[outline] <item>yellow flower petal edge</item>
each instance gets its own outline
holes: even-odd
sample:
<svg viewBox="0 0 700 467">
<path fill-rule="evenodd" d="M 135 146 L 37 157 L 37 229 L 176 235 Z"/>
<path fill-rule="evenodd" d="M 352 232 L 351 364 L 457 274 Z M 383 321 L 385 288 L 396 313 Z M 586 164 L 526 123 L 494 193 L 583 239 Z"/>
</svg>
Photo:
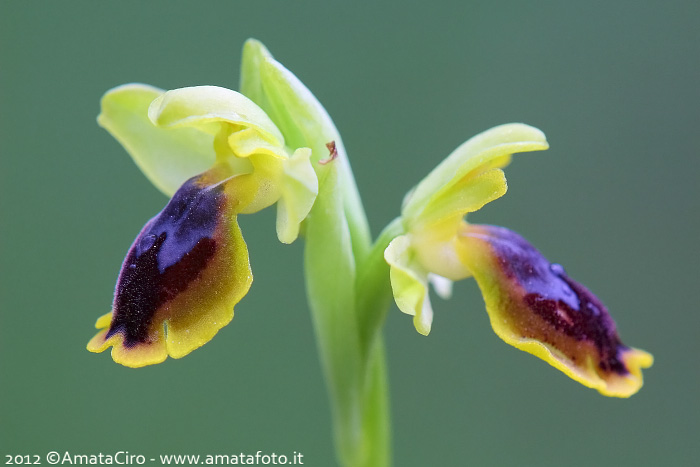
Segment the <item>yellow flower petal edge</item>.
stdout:
<svg viewBox="0 0 700 467">
<path fill-rule="evenodd" d="M 276 227 L 279 240 L 283 243 L 291 243 L 298 237 L 300 225 L 305 218 L 309 215 L 318 194 L 318 180 L 310 160 L 312 153 L 310 148 L 298 148 L 290 158 L 284 161 L 284 175 L 280 182 L 280 198 L 277 204 L 277 210 Z"/>
<path fill-rule="evenodd" d="M 424 269 L 453 281 L 460 280 L 470 276 L 470 272 L 459 259 L 455 249 L 455 244 L 459 227 L 464 215 L 479 209 L 485 204 L 503 195 L 507 189 L 505 175 L 501 169 L 488 169 L 456 184 L 442 196 L 431 200 L 427 207 L 417 219 L 405 221 L 411 234 L 411 246 L 419 262 Z"/>
<path fill-rule="evenodd" d="M 234 307 L 248 291 L 252 281 L 247 248 L 238 226 L 236 212 L 238 205 L 231 188 L 238 181 L 235 177 L 221 180 L 216 168 L 188 181 L 178 190 L 163 211 L 147 223 L 132 245 L 124 261 L 117 284 L 112 312 L 98 319 L 96 326 L 101 330 L 88 344 L 87 349 L 93 352 L 101 352 L 112 346 L 113 361 L 130 367 L 138 367 L 159 363 L 169 356 L 179 359 L 206 343 L 233 318 Z"/>
<path fill-rule="evenodd" d="M 473 173 L 453 184 L 446 190 L 441 190 L 441 196 L 433 197 L 413 225 L 414 230 L 430 228 L 433 223 L 447 224 L 446 220 L 451 219 L 451 230 L 453 236 L 461 220 L 465 215 L 480 209 L 485 205 L 503 196 L 507 190 L 507 183 L 504 172 L 496 167 L 481 172 Z"/>
<path fill-rule="evenodd" d="M 463 224 L 459 232 L 461 258 L 472 271 L 482 292 L 493 329 L 508 344 L 537 356 L 582 384 L 595 389 L 605 396 L 628 397 L 640 390 L 643 382 L 641 369 L 652 366 L 653 357 L 647 352 L 625 346 L 618 336 L 615 324 L 604 305 L 585 287 L 569 278 L 560 265 L 550 263 L 537 250 L 518 234 L 502 227 Z"/>
<path fill-rule="evenodd" d="M 401 311 L 414 317 L 414 325 L 419 334 L 428 335 L 431 329 L 433 313 L 428 291 L 428 277 L 427 272 L 421 271 L 419 266 L 413 262 L 410 239 L 406 236 L 399 236 L 394 238 L 385 250 L 384 255 L 385 259 L 390 266 L 390 280 L 396 304 Z"/>
<path fill-rule="evenodd" d="M 170 197 L 186 180 L 212 167 L 215 161 L 215 155 L 213 149 L 213 136 L 191 128 L 163 128 L 155 126 L 148 118 L 148 110 L 153 100 L 162 95 L 165 91 L 149 85 L 134 83 L 120 86 L 107 91 L 101 101 L 101 111 L 98 117 L 98 124 L 104 128 L 125 148 L 136 164 L 151 182 L 161 191 Z"/>
<path fill-rule="evenodd" d="M 453 186 L 457 184 L 464 184 L 472 177 L 490 169 L 505 167 L 510 161 L 511 155 L 515 153 L 543 150 L 549 148 L 545 136 L 539 129 L 520 123 L 512 123 L 495 127 L 485 131 L 471 138 L 457 148 L 430 173 L 427 177 L 423 179 L 408 197 L 402 210 L 402 216 L 406 219 L 417 219 L 431 203 L 454 192 Z"/>
<path fill-rule="evenodd" d="M 157 126 L 173 128 L 183 126 L 201 127 L 206 131 L 209 123 L 226 123 L 243 128 L 254 128 L 269 141 L 278 146 L 284 145 L 284 138 L 277 127 L 262 109 L 244 95 L 232 90 L 215 86 L 197 86 L 176 89 L 168 91 L 155 99 L 151 104 L 148 111 L 148 117 Z"/>
</svg>

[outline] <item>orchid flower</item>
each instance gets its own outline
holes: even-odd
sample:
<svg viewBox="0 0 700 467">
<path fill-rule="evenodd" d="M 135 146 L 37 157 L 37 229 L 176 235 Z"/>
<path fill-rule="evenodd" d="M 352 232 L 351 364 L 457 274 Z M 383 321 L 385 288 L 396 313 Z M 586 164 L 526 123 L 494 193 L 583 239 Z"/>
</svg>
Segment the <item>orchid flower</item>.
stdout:
<svg viewBox="0 0 700 467">
<path fill-rule="evenodd" d="M 536 128 L 521 124 L 510 124 L 493 128 L 474 137 L 460 146 L 408 195 L 402 210 L 401 219 L 406 233 L 393 239 L 385 251 L 385 258 L 391 266 L 391 281 L 396 305 L 405 313 L 413 315 L 416 331 L 429 335 L 433 318 L 433 312 L 428 292 L 428 283 L 433 282 L 438 295 L 448 298 L 451 282 L 474 276 L 481 290 L 493 329 L 505 342 L 541 358 L 577 381 L 609 396 L 628 397 L 642 386 L 641 369 L 652 365 L 651 354 L 624 346 L 620 340 L 613 321 L 604 305 L 587 289 L 567 276 L 560 265 L 551 263 L 519 234 L 501 227 L 468 224 L 463 217 L 505 194 L 507 187 L 502 167 L 508 165 L 513 153 L 548 149 L 544 134 Z"/>
<path fill-rule="evenodd" d="M 153 183 L 172 198 L 165 208 L 145 225 L 127 253 L 117 283 L 112 311 L 98 319 L 96 327 L 101 330 L 88 344 L 89 351 L 100 352 L 111 346 L 113 360 L 126 366 L 137 367 L 161 362 L 169 356 L 179 359 L 207 342 L 232 319 L 234 307 L 247 292 L 252 282 L 247 250 L 237 222 L 237 215 L 253 213 L 277 203 L 277 234 L 281 242 L 290 243 L 298 236 L 299 226 L 310 210 L 318 191 L 317 180 L 309 159 L 312 151 L 308 148 L 287 149 L 282 135 L 263 110 L 238 92 L 211 86 L 183 88 L 166 92 L 145 85 L 133 84 L 113 89 L 104 96 L 98 121 L 120 141 Z"/>
<path fill-rule="evenodd" d="M 505 167 L 514 153 L 548 149 L 543 132 L 523 124 L 503 125 L 484 132 L 458 147 L 407 195 L 400 213 L 373 242 L 343 142 L 332 120 L 313 94 L 258 41 L 248 40 L 243 49 L 240 92 L 213 86 L 190 87 L 166 91 L 139 83 L 120 86 L 105 93 L 98 122 L 120 142 L 150 181 L 171 199 L 162 211 L 145 224 L 130 248 L 119 273 L 111 311 L 97 320 L 98 333 L 88 344 L 88 351 L 101 352 L 112 346 L 113 361 L 133 368 L 184 356 L 211 340 L 233 318 L 234 308 L 250 289 L 252 277 L 247 248 L 238 224 L 238 215 L 252 214 L 272 205 L 277 207 L 276 233 L 281 242 L 290 243 L 300 236 L 305 239 L 304 268 L 308 300 L 331 405 L 337 456 L 341 466 L 381 467 L 390 465 L 390 429 L 386 362 L 382 330 L 392 297 L 401 311 L 413 315 L 416 330 L 428 336 L 434 318 L 427 285 L 431 282 L 439 295 L 448 298 L 454 281 L 474 277 L 481 289 L 494 331 L 509 344 L 538 356 L 576 380 L 609 396 L 628 397 L 642 386 L 641 369 L 652 365 L 651 354 L 622 345 L 606 307 L 584 287 L 568 277 L 561 266 L 549 262 L 521 236 L 505 228 L 467 223 L 464 217 L 506 193 Z"/>
</svg>

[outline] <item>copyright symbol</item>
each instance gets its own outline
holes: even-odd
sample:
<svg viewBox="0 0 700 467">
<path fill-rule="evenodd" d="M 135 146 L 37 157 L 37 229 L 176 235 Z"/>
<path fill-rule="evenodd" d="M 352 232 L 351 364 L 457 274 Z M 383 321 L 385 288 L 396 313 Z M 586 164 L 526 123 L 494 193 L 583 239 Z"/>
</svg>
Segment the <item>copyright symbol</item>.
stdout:
<svg viewBox="0 0 700 467">
<path fill-rule="evenodd" d="M 46 455 L 46 459 L 49 464 L 56 464 L 60 462 L 60 455 L 59 453 L 55 451 L 51 451 Z"/>
</svg>

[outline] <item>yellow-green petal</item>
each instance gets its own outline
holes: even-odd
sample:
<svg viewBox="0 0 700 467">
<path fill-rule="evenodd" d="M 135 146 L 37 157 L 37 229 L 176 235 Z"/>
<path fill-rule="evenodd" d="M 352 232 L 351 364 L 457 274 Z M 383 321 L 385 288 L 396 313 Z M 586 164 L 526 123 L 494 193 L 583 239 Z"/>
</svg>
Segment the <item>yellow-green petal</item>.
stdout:
<svg viewBox="0 0 700 467">
<path fill-rule="evenodd" d="M 305 219 L 311 210 L 318 193 L 318 181 L 310 161 L 311 152 L 310 148 L 301 148 L 296 150 L 292 157 L 284 161 L 284 174 L 281 179 L 280 191 L 281 195 L 277 205 L 277 216 L 276 227 L 279 240 L 284 243 L 291 243 L 297 238 L 301 222 Z"/>
<path fill-rule="evenodd" d="M 126 150 L 147 178 L 162 192 L 170 197 L 188 179 L 197 174 L 205 171 L 214 164 L 213 136 L 190 128 L 161 128 L 154 125 L 148 118 L 148 110 L 151 102 L 163 94 L 163 90 L 143 84 L 128 84 L 109 90 L 101 99 L 101 111 L 97 122 L 110 133 Z"/>
<path fill-rule="evenodd" d="M 449 219 L 453 219 L 454 225 L 451 230 L 454 235 L 463 216 L 467 214 L 478 210 L 488 203 L 504 195 L 507 190 L 507 184 L 504 172 L 500 169 L 495 168 L 465 176 L 445 189 L 440 191 L 439 196 L 432 197 L 423 212 L 418 219 L 408 219 L 410 229 L 421 229 L 428 228 L 435 223 L 441 223 Z"/>
<path fill-rule="evenodd" d="M 275 159 L 287 159 L 288 155 L 283 146 L 274 144 L 263 138 L 259 132 L 254 129 L 250 128 L 231 133 L 228 137 L 228 144 L 231 151 L 238 157 L 250 157 L 254 155 L 266 155 L 271 156 Z M 271 161 L 272 163 L 281 164 L 281 161 Z"/>
<path fill-rule="evenodd" d="M 252 101 L 243 95 L 233 90 L 215 86 L 197 86 L 177 89 L 169 91 L 155 99 L 149 108 L 148 115 L 152 122 L 159 126 L 171 128 L 184 127 L 194 127 L 206 132 L 214 133 L 218 131 L 217 127 L 212 127 L 211 123 L 225 123 L 233 125 L 234 129 L 253 128 L 257 130 L 267 139 L 277 146 L 284 146 L 284 139 L 277 127 L 270 119 L 265 112 Z"/>
<path fill-rule="evenodd" d="M 479 209 L 485 204 L 503 195 L 508 190 L 503 170 L 494 168 L 485 171 L 463 177 L 459 182 L 454 184 L 440 196 L 431 199 L 423 213 L 415 219 L 408 218 L 404 220 L 405 227 L 411 234 L 412 247 L 417 259 L 425 270 L 453 281 L 460 280 L 470 276 L 470 272 L 460 260 L 455 248 L 457 234 L 464 215 Z"/>
<path fill-rule="evenodd" d="M 521 123 L 512 123 L 492 128 L 473 137 L 461 145 L 426 177 L 419 184 L 409 196 L 402 210 L 402 214 L 405 219 L 416 219 L 425 213 L 429 205 L 444 197 L 455 194 L 455 185 L 464 185 L 468 179 L 490 169 L 503 167 L 509 163 L 511 155 L 515 153 L 548 149 L 548 145 L 544 134 L 536 128 Z"/>
<path fill-rule="evenodd" d="M 403 235 L 394 238 L 385 250 L 384 257 L 390 267 L 390 280 L 395 301 L 398 307 L 402 312 L 414 316 L 414 325 L 419 334 L 428 335 L 431 329 L 433 314 L 428 291 L 428 273 L 422 269 L 414 260 L 411 248 L 411 241 L 408 236 Z"/>
<path fill-rule="evenodd" d="M 277 234 L 282 243 L 292 243 L 298 236 L 300 224 L 309 213 L 318 193 L 318 180 L 310 161 L 311 152 L 310 148 L 298 148 L 290 158 L 285 148 L 276 146 L 262 138 L 255 129 L 244 129 L 231 134 L 228 139 L 228 144 L 232 152 L 240 158 L 247 158 L 252 164 L 253 168 L 247 182 L 248 191 L 255 191 L 256 195 L 250 204 L 245 206 L 241 212 L 252 213 L 277 202 Z"/>
</svg>

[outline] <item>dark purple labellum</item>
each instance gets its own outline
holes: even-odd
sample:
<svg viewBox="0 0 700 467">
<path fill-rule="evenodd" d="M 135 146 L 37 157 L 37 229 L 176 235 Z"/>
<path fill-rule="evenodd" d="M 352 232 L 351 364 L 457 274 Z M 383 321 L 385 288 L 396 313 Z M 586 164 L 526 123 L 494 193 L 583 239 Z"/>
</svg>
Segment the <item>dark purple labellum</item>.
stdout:
<svg viewBox="0 0 700 467">
<path fill-rule="evenodd" d="M 547 342 L 549 338 L 563 334 L 577 342 L 588 342 L 594 345 L 598 353 L 597 363 L 602 371 L 625 375 L 628 371 L 621 359 L 622 353 L 629 348 L 623 345 L 616 331 L 616 326 L 603 303 L 585 287 L 568 277 L 562 266 L 550 263 L 543 255 L 521 236 L 505 228 L 493 226 L 479 226 L 475 228 L 485 234 L 506 280 L 519 288 L 522 292 L 521 299 L 528 308 L 548 325 L 542 328 L 532 326 L 540 335 L 530 336 Z M 576 361 L 575 352 L 570 352 L 570 357 Z M 559 348 L 567 354 L 567 348 Z"/>
<path fill-rule="evenodd" d="M 124 261 L 116 286 L 112 321 L 106 339 L 117 333 L 123 333 L 126 348 L 146 341 L 157 310 L 164 304 L 185 290 L 199 276 L 216 252 L 215 232 L 218 225 L 220 208 L 224 198 L 222 190 L 217 186 L 199 187 L 196 177 L 187 181 L 175 194 L 163 210 L 146 224 L 132 245 Z"/>
</svg>

